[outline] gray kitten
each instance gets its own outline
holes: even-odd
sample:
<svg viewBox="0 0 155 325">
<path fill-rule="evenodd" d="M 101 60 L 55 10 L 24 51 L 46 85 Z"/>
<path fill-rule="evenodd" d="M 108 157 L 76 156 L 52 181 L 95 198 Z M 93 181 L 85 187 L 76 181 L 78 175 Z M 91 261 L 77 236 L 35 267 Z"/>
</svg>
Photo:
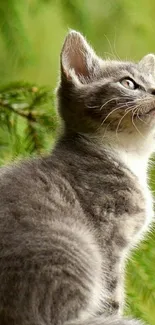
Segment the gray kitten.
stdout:
<svg viewBox="0 0 155 325">
<path fill-rule="evenodd" d="M 1 170 L 0 185 L 0 325 L 139 325 L 139 321 L 123 318 L 122 314 L 123 304 L 123 272 L 125 261 L 132 247 L 136 245 L 147 230 L 153 216 L 152 199 L 147 186 L 146 174 L 149 157 L 153 151 L 155 128 L 155 83 L 154 78 L 155 56 L 151 54 L 147 55 L 137 64 L 129 62 L 108 61 L 100 60 L 80 33 L 72 31 L 66 38 L 61 55 L 61 78 L 57 93 L 59 112 L 63 122 L 63 132 L 56 144 L 52 154 L 48 157 L 33 159 Z"/>
</svg>

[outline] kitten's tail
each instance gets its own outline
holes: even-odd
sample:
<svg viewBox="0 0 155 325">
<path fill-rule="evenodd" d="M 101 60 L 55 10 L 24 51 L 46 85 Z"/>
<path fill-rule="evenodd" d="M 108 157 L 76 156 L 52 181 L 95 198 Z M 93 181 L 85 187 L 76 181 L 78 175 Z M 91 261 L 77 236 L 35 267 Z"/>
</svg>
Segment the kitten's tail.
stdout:
<svg viewBox="0 0 155 325">
<path fill-rule="evenodd" d="M 122 318 L 121 318 L 117 316 L 111 316 L 107 317 L 102 316 L 94 318 L 93 318 L 86 320 L 82 321 L 78 320 L 69 322 L 67 322 L 63 325 L 145 325 L 140 321 L 132 319 Z"/>
</svg>

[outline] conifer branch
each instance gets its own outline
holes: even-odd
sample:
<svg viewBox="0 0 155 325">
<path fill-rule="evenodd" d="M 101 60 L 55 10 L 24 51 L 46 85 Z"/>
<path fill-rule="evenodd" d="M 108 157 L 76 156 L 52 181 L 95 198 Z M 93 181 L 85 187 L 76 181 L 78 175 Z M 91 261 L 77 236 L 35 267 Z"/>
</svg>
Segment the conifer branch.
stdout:
<svg viewBox="0 0 155 325">
<path fill-rule="evenodd" d="M 20 83 L 14 83 L 0 89 L 0 127 L 3 128 L 7 127 L 8 132 L 13 136 L 15 132 L 17 133 L 19 122 L 24 126 L 23 137 L 25 144 L 25 150 L 30 153 L 39 153 L 45 148 L 45 143 L 46 131 L 49 130 L 54 133 L 57 123 L 57 118 L 55 113 L 53 109 L 51 110 L 46 106 L 53 104 L 53 96 L 51 92 L 48 88 L 42 87 L 38 87 L 32 84 Z"/>
</svg>

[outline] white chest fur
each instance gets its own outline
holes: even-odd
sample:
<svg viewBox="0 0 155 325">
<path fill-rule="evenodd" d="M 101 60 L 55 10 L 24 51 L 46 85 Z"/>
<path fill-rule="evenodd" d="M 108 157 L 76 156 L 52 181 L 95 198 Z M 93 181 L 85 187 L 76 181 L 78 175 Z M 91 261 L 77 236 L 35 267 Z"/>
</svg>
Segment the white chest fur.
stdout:
<svg viewBox="0 0 155 325">
<path fill-rule="evenodd" d="M 153 219 L 154 214 L 153 209 L 153 199 L 147 183 L 147 170 L 148 160 L 144 155 L 143 159 L 138 153 L 132 153 L 125 151 L 120 151 L 119 154 L 120 157 L 123 162 L 132 172 L 134 174 L 137 176 L 137 179 L 141 188 L 141 190 L 145 200 L 146 207 L 145 212 L 146 210 L 146 217 L 144 226 L 141 231 L 139 235 L 141 236 L 147 230 Z"/>
</svg>

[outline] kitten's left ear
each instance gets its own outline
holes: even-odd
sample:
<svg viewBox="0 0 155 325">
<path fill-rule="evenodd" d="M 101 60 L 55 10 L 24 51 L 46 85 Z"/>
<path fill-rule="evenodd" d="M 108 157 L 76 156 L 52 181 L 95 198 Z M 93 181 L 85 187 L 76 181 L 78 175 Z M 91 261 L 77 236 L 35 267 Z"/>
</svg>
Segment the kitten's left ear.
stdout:
<svg viewBox="0 0 155 325">
<path fill-rule="evenodd" d="M 75 31 L 71 31 L 67 36 L 64 43 L 61 54 L 61 66 L 62 78 L 65 77 L 65 79 L 70 80 L 77 83 L 78 82 L 84 83 L 95 79 L 99 74 L 101 70 L 100 65 L 101 61 L 87 42 L 85 38 L 80 33 Z"/>
<path fill-rule="evenodd" d="M 140 62 L 139 63 L 140 69 L 144 71 L 146 73 L 150 74 L 155 77 L 155 55 L 153 54 L 149 54 L 145 56 L 144 56 Z"/>
</svg>

